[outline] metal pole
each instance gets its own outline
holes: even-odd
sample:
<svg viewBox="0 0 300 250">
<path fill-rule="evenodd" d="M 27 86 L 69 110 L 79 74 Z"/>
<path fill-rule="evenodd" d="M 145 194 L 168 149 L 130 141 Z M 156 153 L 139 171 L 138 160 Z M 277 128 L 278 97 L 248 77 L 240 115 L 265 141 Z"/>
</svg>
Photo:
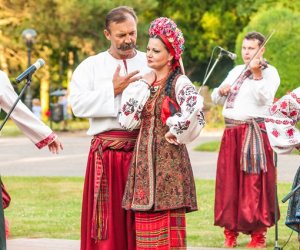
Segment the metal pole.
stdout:
<svg viewBox="0 0 300 250">
<path fill-rule="evenodd" d="M 275 243 L 274 250 L 281 250 L 283 249 L 279 246 L 278 239 L 278 209 L 277 211 L 278 203 L 278 195 L 277 188 L 278 190 L 277 181 L 277 171 L 278 167 L 277 163 L 278 163 L 277 155 L 274 151 L 273 156 L 276 170 L 275 187 L 275 205 L 274 203 L 275 209 L 274 219 L 275 221 Z"/>
<path fill-rule="evenodd" d="M 32 106 L 32 99 L 31 88 L 29 84 L 26 91 L 25 99 L 25 103 L 27 107 L 31 110 Z M 27 42 L 26 45 L 27 45 L 27 49 L 28 63 L 28 68 L 31 64 L 31 46 L 32 46 L 31 42 Z"/>
<path fill-rule="evenodd" d="M 223 53 L 219 53 L 219 54 L 213 65 L 210 70 L 203 82 L 198 91 L 198 93 L 200 93 L 202 88 L 206 83 L 208 79 L 213 71 L 215 67 L 223 55 Z"/>
</svg>

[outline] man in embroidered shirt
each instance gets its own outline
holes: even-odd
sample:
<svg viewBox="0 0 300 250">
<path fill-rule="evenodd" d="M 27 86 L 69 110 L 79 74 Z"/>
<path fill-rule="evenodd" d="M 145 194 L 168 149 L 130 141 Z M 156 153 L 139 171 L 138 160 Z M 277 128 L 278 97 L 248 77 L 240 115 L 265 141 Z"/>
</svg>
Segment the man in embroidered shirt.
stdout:
<svg viewBox="0 0 300 250">
<path fill-rule="evenodd" d="M 280 82 L 279 76 L 276 69 L 272 66 L 267 64 L 263 58 L 265 49 L 262 45 L 265 39 L 263 35 L 257 32 L 250 32 L 244 36 L 241 53 L 245 65 L 239 65 L 230 71 L 227 77 L 219 87 L 214 89 L 212 93 L 212 99 L 214 103 L 224 105 L 222 113 L 225 119 L 226 127 L 223 136 L 217 164 L 215 199 L 215 225 L 224 227 L 225 241 L 225 247 L 235 247 L 237 238 L 239 232 L 251 234 L 251 242 L 246 246 L 251 248 L 266 247 L 265 239 L 267 228 L 274 225 L 274 218 L 275 210 L 280 208 L 274 207 L 275 201 L 275 193 L 276 171 L 273 159 L 273 152 L 269 144 L 268 138 L 264 131 L 264 122 L 256 118 L 268 114 L 268 109 L 271 105 Z"/>
<path fill-rule="evenodd" d="M 112 10 L 107 14 L 106 19 L 104 34 L 111 44 L 108 50 L 88 58 L 81 63 L 74 72 L 71 82 L 70 101 L 75 116 L 89 118 L 90 126 L 87 134 L 93 136 L 87 165 L 83 195 L 81 226 L 81 250 L 128 250 L 135 249 L 135 230 L 133 212 L 122 210 L 121 203 L 133 149 L 138 131 L 129 132 L 124 131 L 118 122 L 118 116 L 120 109 L 121 93 L 130 83 L 140 79 L 142 75 L 149 71 L 145 54 L 135 49 L 137 34 L 137 17 L 132 9 L 123 5 Z"/>
</svg>

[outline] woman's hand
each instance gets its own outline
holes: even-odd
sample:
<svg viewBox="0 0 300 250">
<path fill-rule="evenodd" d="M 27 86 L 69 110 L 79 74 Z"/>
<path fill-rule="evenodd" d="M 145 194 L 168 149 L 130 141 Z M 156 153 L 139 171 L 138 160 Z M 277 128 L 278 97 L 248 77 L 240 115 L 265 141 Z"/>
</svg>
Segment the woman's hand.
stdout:
<svg viewBox="0 0 300 250">
<path fill-rule="evenodd" d="M 147 82 L 150 87 L 156 80 L 156 75 L 154 71 L 151 71 L 147 73 L 142 76 L 142 79 Z"/>
<path fill-rule="evenodd" d="M 178 143 L 176 136 L 171 133 L 172 132 L 168 132 L 165 134 L 165 138 L 170 144 L 179 145 L 179 141 Z"/>
<path fill-rule="evenodd" d="M 51 143 L 48 145 L 49 151 L 53 153 L 54 154 L 58 154 L 60 150 L 63 150 L 63 147 L 61 143 L 58 138 L 56 139 Z"/>
</svg>

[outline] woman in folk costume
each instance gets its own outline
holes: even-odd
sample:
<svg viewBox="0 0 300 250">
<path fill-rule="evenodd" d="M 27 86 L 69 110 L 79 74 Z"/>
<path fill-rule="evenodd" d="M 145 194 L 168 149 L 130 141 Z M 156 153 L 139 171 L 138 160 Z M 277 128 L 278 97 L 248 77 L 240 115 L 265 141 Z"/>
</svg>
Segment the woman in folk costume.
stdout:
<svg viewBox="0 0 300 250">
<path fill-rule="evenodd" d="M 35 145 L 39 149 L 48 146 L 49 151 L 53 153 L 57 153 L 63 149 L 62 145 L 57 136 L 54 132 L 41 121 L 20 101 L 16 106 L 10 117 L 18 127 Z M 9 79 L 5 73 L 0 70 L 0 110 L 3 109 L 7 114 L 13 105 L 18 97 L 11 84 Z M 6 237 L 8 236 L 9 230 L 7 221 L 4 220 L 4 215 L 3 208 L 7 207 L 10 201 L 5 201 L 5 197 L 9 197 L 7 193 L 6 195 L 3 184 L 0 188 L 1 197 L 0 195 L 0 201 L 4 201 L 0 206 L 0 250 L 6 250 L 6 243 L 4 233 L 6 230 Z M 1 184 L 1 178 L 0 183 Z"/>
<path fill-rule="evenodd" d="M 130 168 L 122 204 L 125 209 L 135 211 L 137 249 L 186 249 L 186 234 L 185 213 L 197 210 L 195 185 L 190 160 L 185 144 L 195 139 L 199 134 L 205 123 L 202 111 L 203 99 L 198 93 L 189 79 L 184 75 L 180 64 L 180 60 L 183 49 L 184 39 L 182 33 L 170 18 L 160 17 L 151 23 L 149 31 L 150 37 L 147 48 L 147 65 L 154 70 L 147 74 L 140 80 L 129 85 L 123 93 L 120 120 L 121 125 L 127 129 L 133 129 L 140 124 L 140 130 Z"/>
<path fill-rule="evenodd" d="M 280 99 L 271 107 L 270 112 L 270 116 L 265 118 L 265 121 L 268 137 L 273 150 L 280 154 L 284 154 L 289 153 L 296 147 L 299 151 L 300 141 L 300 132 L 296 125 L 300 118 L 300 87 L 294 90 L 290 93 L 284 96 Z M 298 189 L 290 199 L 287 214 L 286 221 L 286 225 L 292 229 L 300 233 L 300 192 Z M 300 184 L 300 167 L 295 176 L 293 185 L 292 190 Z"/>
</svg>

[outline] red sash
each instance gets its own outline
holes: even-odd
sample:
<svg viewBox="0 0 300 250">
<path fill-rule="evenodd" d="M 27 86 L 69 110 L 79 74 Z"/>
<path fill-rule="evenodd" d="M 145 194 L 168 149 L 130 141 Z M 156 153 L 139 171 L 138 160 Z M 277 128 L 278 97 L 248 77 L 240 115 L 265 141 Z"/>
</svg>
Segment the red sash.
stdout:
<svg viewBox="0 0 300 250">
<path fill-rule="evenodd" d="M 5 188 L 5 187 L 0 177 L 0 181 L 2 193 L 2 199 L 3 207 L 4 209 L 8 207 L 10 203 L 11 199 L 10 195 L 9 194 Z"/>
</svg>

